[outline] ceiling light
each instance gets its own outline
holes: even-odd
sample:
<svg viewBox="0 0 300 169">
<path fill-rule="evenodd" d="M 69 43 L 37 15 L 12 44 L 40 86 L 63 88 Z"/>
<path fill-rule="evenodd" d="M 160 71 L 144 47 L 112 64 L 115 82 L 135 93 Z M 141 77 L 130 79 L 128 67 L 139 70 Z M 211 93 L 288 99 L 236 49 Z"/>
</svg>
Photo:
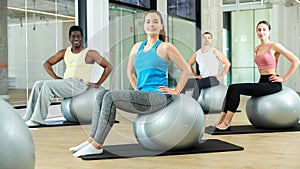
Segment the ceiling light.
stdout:
<svg viewBox="0 0 300 169">
<path fill-rule="evenodd" d="M 71 19 L 75 19 L 75 18 L 74 16 L 70 16 L 58 14 L 53 13 L 45 12 L 34 10 L 26 9 L 11 7 L 7 7 L 7 9 L 15 10 L 20 11 L 34 13 L 42 14 L 47 15 L 58 17 Z"/>
</svg>

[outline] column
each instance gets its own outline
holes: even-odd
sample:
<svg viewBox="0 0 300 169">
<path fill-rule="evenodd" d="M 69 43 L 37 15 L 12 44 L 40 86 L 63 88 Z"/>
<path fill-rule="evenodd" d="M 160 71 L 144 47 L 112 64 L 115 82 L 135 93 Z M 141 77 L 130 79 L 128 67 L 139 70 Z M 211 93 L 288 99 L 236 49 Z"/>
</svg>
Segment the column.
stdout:
<svg viewBox="0 0 300 169">
<path fill-rule="evenodd" d="M 202 0 L 201 3 L 201 28 L 202 33 L 207 31 L 212 33 L 213 34 L 214 46 L 221 51 L 222 51 L 223 31 L 223 1 L 217 0 Z"/>
<path fill-rule="evenodd" d="M 87 45 L 89 48 L 97 50 L 98 52 L 108 60 L 109 60 L 108 55 L 109 49 L 110 51 L 109 38 L 109 0 L 89 0 L 85 3 L 87 3 Z M 103 70 L 100 66 L 95 66 L 91 76 L 95 77 L 91 81 L 96 81 L 101 77 L 96 75 L 101 75 Z M 109 86 L 108 81 L 107 79 L 103 85 L 106 88 L 110 87 Z"/>
<path fill-rule="evenodd" d="M 167 30 L 168 26 L 168 7 L 167 0 L 162 0 L 164 1 L 157 1 L 157 12 L 158 10 L 161 14 L 163 18 L 164 26 L 166 33 L 168 36 L 168 31 L 167 33 L 168 29 Z"/>
<path fill-rule="evenodd" d="M 7 99 L 8 97 L 8 56 L 7 58 L 8 52 L 8 45 L 7 40 L 8 42 L 7 35 L 7 0 L 1 0 L 0 3 L 0 46 L 0 98 L 2 98 Z"/>
</svg>

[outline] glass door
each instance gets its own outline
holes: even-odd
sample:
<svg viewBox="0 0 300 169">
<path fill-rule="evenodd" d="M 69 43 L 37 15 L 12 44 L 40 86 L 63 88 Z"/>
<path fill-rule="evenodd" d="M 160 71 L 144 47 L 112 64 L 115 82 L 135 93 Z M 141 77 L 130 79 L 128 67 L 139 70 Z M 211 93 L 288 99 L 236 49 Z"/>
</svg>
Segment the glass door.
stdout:
<svg viewBox="0 0 300 169">
<path fill-rule="evenodd" d="M 145 11 L 140 10 L 111 3 L 109 11 L 110 25 L 109 23 L 110 31 L 110 49 L 109 53 L 110 57 L 110 60 L 114 66 L 114 70 L 112 78 L 111 89 L 130 89 L 131 87 L 127 77 L 127 67 L 128 59 L 131 49 L 136 42 L 142 41 L 146 39 L 144 32 L 143 25 L 143 18 Z"/>
<path fill-rule="evenodd" d="M 8 39 L 8 71 L 9 93 L 10 97 L 7 101 L 14 105 L 26 104 L 31 89 L 35 81 L 39 80 L 52 79 L 45 71 L 42 65 L 44 61 L 57 52 L 57 51 L 70 45 L 68 38 L 68 30 L 70 26 L 75 24 L 75 0 L 54 0 L 50 1 L 46 0 L 9 0 L 7 5 L 8 19 L 7 29 Z M 57 74 L 62 76 L 64 70 L 64 66 L 62 63 L 54 66 Z"/>
</svg>

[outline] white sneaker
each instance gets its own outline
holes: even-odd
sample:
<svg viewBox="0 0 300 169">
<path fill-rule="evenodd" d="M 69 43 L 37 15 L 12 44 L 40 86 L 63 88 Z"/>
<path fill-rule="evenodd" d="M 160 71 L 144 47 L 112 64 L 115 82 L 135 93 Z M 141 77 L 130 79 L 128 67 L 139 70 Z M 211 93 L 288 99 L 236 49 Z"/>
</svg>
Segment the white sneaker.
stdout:
<svg viewBox="0 0 300 169">
<path fill-rule="evenodd" d="M 75 152 L 76 152 L 89 144 L 89 142 L 88 141 L 84 141 L 84 142 L 75 147 L 73 147 L 69 148 L 70 151 Z"/>
<path fill-rule="evenodd" d="M 96 149 L 92 144 L 88 144 L 88 145 L 81 149 L 72 155 L 75 157 L 78 157 L 86 155 L 102 154 L 103 152 L 103 148 L 101 149 Z"/>
<path fill-rule="evenodd" d="M 29 127 L 31 127 L 40 126 L 41 124 L 32 120 L 29 120 L 24 123 Z"/>
</svg>

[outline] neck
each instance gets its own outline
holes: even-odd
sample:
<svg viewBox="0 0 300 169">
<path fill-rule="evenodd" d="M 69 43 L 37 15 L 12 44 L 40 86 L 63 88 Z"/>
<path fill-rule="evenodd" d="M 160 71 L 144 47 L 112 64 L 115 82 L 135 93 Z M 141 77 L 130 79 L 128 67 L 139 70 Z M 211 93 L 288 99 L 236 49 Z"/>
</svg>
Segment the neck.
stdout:
<svg viewBox="0 0 300 169">
<path fill-rule="evenodd" d="M 148 36 L 147 41 L 147 45 L 146 43 L 147 47 L 149 44 L 151 46 L 155 44 L 159 39 L 158 37 L 153 38 Z"/>
<path fill-rule="evenodd" d="M 82 46 L 78 47 L 72 47 L 71 50 L 73 53 L 80 53 L 84 47 Z"/>
<path fill-rule="evenodd" d="M 205 45 L 202 47 L 202 51 L 205 52 L 209 50 L 210 50 L 211 46 L 212 45 Z"/>
<path fill-rule="evenodd" d="M 265 45 L 271 42 L 270 41 L 269 39 L 262 39 L 261 41 L 261 45 Z"/>
</svg>

